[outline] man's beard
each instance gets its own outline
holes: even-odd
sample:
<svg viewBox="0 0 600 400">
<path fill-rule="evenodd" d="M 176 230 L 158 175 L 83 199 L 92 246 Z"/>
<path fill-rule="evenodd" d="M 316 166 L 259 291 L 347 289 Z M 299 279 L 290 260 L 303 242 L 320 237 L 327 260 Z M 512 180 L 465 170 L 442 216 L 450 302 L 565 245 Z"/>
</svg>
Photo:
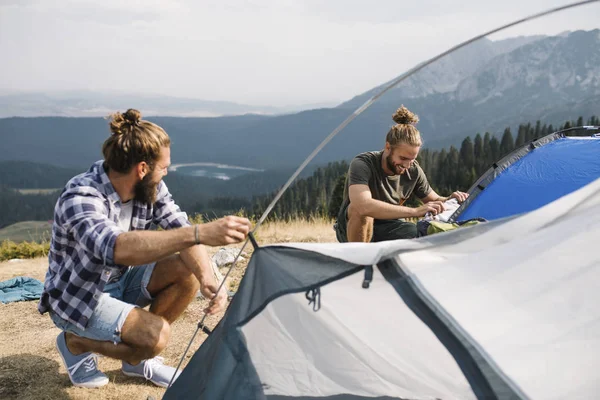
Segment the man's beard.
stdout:
<svg viewBox="0 0 600 400">
<path fill-rule="evenodd" d="M 393 163 L 392 158 L 390 153 L 386 158 L 386 163 L 389 170 L 395 175 L 400 175 L 405 172 L 405 168 L 400 166 L 397 166 Z"/>
<path fill-rule="evenodd" d="M 156 201 L 157 189 L 159 183 L 155 183 L 151 181 L 152 174 L 148 172 L 141 181 L 136 184 L 134 188 L 135 199 L 145 204 L 153 205 Z"/>
</svg>

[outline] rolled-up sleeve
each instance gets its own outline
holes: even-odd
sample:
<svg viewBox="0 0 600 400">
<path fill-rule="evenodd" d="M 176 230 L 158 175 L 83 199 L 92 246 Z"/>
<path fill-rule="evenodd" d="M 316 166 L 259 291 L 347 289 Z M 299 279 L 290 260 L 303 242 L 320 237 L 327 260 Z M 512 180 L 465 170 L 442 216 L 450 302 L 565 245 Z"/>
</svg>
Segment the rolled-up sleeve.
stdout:
<svg viewBox="0 0 600 400">
<path fill-rule="evenodd" d="M 178 205 L 174 202 L 170 193 L 165 183 L 162 180 L 158 188 L 157 198 L 154 205 L 153 216 L 153 222 L 164 230 L 178 228 L 191 225 L 185 212 L 181 211 Z"/>
<path fill-rule="evenodd" d="M 61 197 L 60 204 L 61 214 L 63 221 L 63 227 L 72 233 L 74 238 L 82 248 L 91 255 L 105 265 L 111 266 L 115 265 L 114 258 L 114 250 L 117 237 L 124 231 L 114 222 L 110 219 L 106 200 L 90 193 L 71 193 L 67 192 Z"/>
</svg>

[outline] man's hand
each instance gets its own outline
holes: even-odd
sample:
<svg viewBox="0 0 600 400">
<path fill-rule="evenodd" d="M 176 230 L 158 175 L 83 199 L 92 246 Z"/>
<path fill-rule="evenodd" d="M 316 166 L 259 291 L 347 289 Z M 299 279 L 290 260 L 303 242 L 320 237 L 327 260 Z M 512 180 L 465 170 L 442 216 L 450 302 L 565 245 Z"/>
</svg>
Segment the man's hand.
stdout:
<svg viewBox="0 0 600 400">
<path fill-rule="evenodd" d="M 212 246 L 218 246 L 238 243 L 244 240 L 251 229 L 251 222 L 246 218 L 234 216 L 229 216 L 204 224 L 198 225 L 199 240 L 201 244 Z"/>
<path fill-rule="evenodd" d="M 444 211 L 445 209 L 443 202 L 439 201 L 430 201 L 419 207 L 414 209 L 415 217 L 421 217 L 429 213 L 436 215 Z"/>
<path fill-rule="evenodd" d="M 202 294 L 205 298 L 210 300 L 208 307 L 204 309 L 204 312 L 210 315 L 218 313 L 224 310 L 226 306 L 227 302 L 227 290 L 225 284 L 217 294 L 218 285 L 213 281 L 213 282 L 201 284 L 200 290 Z M 217 295 L 215 298 L 215 293 Z"/>
<path fill-rule="evenodd" d="M 464 192 L 459 191 L 455 191 L 448 197 L 451 198 L 455 198 L 459 203 L 463 203 L 469 196 L 469 194 Z"/>
</svg>

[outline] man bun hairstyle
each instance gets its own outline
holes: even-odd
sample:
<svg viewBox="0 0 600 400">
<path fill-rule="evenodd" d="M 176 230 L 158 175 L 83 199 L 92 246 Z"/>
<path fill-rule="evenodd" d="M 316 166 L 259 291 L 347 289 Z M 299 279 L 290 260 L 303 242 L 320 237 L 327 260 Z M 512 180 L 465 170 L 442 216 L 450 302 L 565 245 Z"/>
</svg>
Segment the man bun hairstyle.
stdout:
<svg viewBox="0 0 600 400">
<path fill-rule="evenodd" d="M 155 124 L 141 119 L 141 113 L 137 110 L 133 109 L 129 109 L 124 113 L 118 112 L 109 116 L 109 124 L 111 135 L 104 143 L 102 150 L 105 160 L 105 164 L 108 168 L 120 173 L 128 173 L 134 165 L 144 161 L 153 168 L 160 155 L 161 148 L 170 146 L 170 138 L 162 128 Z"/>
<path fill-rule="evenodd" d="M 422 141 L 420 133 L 415 125 L 419 122 L 419 117 L 402 105 L 400 106 L 392 116 L 393 120 L 397 123 L 391 128 L 386 137 L 386 141 L 392 146 L 396 146 L 400 144 L 407 144 L 413 146 L 422 146 Z"/>
</svg>

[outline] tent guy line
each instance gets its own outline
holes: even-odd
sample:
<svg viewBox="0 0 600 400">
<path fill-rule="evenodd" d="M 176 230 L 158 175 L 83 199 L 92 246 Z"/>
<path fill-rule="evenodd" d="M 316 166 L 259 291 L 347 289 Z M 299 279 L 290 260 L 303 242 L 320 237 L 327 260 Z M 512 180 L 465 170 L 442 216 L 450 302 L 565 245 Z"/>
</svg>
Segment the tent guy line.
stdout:
<svg viewBox="0 0 600 400">
<path fill-rule="evenodd" d="M 398 77 L 359 107 L 349 116 L 325 138 L 302 163 L 279 191 L 263 213 L 260 218 L 251 234 L 255 233 L 266 219 L 283 194 L 303 170 L 326 145 L 342 130 L 359 115 L 367 109 L 376 101 L 387 92 L 409 77 L 418 72 L 427 66 L 448 55 L 478 40 L 490 35 L 535 19 L 572 8 L 588 4 L 599 2 L 600 0 L 585 0 L 549 9 L 514 21 L 476 36 L 453 47 L 414 67 Z M 207 315 L 205 313 L 198 325 L 169 383 L 168 388 L 172 386 L 173 380 L 180 368 L 198 332 L 203 326 Z M 247 239 L 235 258 L 217 289 L 217 293 L 222 289 L 231 271 L 237 263 L 240 256 L 246 247 L 250 239 Z"/>
</svg>

